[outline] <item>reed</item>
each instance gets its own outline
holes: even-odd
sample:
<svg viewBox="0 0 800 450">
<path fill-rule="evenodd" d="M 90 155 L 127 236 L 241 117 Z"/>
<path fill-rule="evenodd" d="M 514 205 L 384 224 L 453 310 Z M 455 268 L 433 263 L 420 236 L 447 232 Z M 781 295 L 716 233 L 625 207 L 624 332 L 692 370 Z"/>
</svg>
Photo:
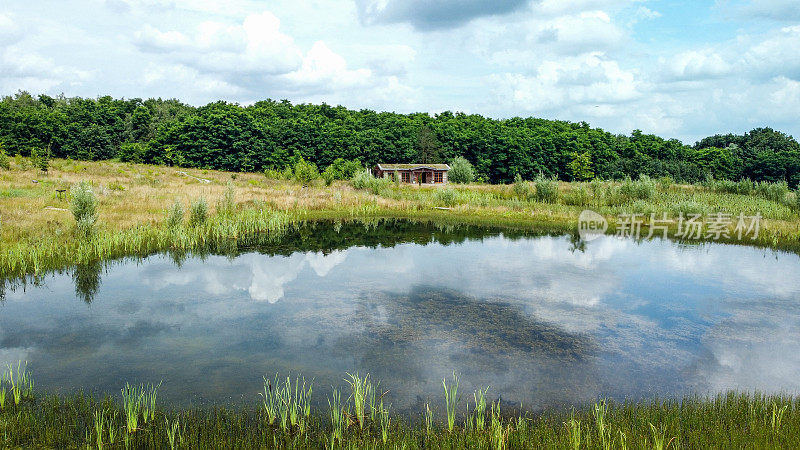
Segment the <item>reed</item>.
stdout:
<svg viewBox="0 0 800 450">
<path fill-rule="evenodd" d="M 459 379 L 455 372 L 453 372 L 453 381 L 448 389 L 445 377 L 442 382 L 444 389 L 448 431 L 452 433 L 454 429 L 457 409 L 459 401 L 458 391 L 459 383 Z"/>
<path fill-rule="evenodd" d="M 347 373 L 347 379 L 344 380 L 351 386 L 351 397 L 353 404 L 353 409 L 359 429 L 363 431 L 365 427 L 367 419 L 367 401 L 375 394 L 369 374 L 361 378 L 357 372 L 353 374 Z"/>
</svg>

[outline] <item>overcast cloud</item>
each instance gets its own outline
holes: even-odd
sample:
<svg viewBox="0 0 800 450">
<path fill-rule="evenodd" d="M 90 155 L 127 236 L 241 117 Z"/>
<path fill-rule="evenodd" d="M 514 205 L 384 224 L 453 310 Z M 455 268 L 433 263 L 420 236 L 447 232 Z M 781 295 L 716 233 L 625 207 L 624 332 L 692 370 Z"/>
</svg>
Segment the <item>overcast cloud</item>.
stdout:
<svg viewBox="0 0 800 450">
<path fill-rule="evenodd" d="M 684 3 L 661 0 L 445 0 L 437 2 L 418 0 L 306 0 L 280 1 L 250 0 L 114 0 L 36 1 L 0 0 L 0 92 L 8 95 L 20 90 L 66 96 L 173 97 L 197 105 L 221 99 L 245 104 L 268 98 L 402 112 L 455 110 L 497 117 L 530 116 L 586 122 L 625 135 L 637 129 L 691 142 L 704 136 L 722 132 L 740 133 L 759 126 L 770 126 L 798 136 L 800 124 L 800 10 L 794 0 L 702 0 Z"/>
</svg>

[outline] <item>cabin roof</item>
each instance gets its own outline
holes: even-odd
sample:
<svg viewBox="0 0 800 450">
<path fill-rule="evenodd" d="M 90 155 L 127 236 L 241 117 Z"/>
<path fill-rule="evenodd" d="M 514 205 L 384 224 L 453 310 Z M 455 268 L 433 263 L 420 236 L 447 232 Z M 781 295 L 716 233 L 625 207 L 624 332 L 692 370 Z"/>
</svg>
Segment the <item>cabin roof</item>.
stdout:
<svg viewBox="0 0 800 450">
<path fill-rule="evenodd" d="M 407 164 L 379 163 L 377 168 L 383 171 L 402 170 L 428 169 L 437 170 L 442 170 L 446 171 L 450 169 L 450 166 L 446 164 Z"/>
</svg>

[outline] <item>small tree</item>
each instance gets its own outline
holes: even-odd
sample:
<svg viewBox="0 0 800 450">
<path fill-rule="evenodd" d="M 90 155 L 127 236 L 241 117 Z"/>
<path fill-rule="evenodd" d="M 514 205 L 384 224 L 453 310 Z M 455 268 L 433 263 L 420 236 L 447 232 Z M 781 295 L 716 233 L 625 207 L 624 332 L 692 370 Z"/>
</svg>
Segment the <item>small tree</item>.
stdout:
<svg viewBox="0 0 800 450">
<path fill-rule="evenodd" d="M 71 194 L 72 198 L 70 208 L 76 221 L 76 227 L 80 235 L 87 237 L 92 233 L 97 217 L 97 201 L 91 187 L 90 183 L 86 181 L 81 182 L 71 188 Z"/>
<path fill-rule="evenodd" d="M 32 147 L 31 150 L 31 161 L 35 167 L 36 167 L 42 172 L 47 172 L 49 167 L 49 151 L 38 147 Z"/>
<path fill-rule="evenodd" d="M 450 170 L 448 174 L 448 180 L 455 183 L 470 183 L 474 181 L 475 175 L 474 169 L 469 161 L 462 157 L 456 157 L 450 164 Z"/>
<path fill-rule="evenodd" d="M 305 161 L 301 156 L 294 165 L 294 176 L 295 180 L 301 183 L 305 186 L 310 184 L 319 177 L 319 173 L 315 164 Z"/>
</svg>

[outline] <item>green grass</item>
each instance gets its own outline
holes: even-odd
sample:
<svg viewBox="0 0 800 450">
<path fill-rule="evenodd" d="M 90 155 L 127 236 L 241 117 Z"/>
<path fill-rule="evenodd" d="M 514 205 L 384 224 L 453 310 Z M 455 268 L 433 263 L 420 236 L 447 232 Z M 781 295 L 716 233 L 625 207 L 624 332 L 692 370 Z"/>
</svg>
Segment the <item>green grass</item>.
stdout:
<svg viewBox="0 0 800 450">
<path fill-rule="evenodd" d="M 786 396 L 769 396 L 758 394 L 728 393 L 710 397 L 689 397 L 682 399 L 615 402 L 603 400 L 574 408 L 555 408 L 535 413 L 521 413 L 497 401 L 491 402 L 486 426 L 476 426 L 475 414 L 454 407 L 453 420 L 440 423 L 434 420 L 429 407 L 418 416 L 392 416 L 381 400 L 376 403 L 374 421 L 365 410 L 359 423 L 353 408 L 354 397 L 344 400 L 337 392 L 329 402 L 329 411 L 306 409 L 303 402 L 310 400 L 310 387 L 304 395 L 302 384 L 288 379 L 274 388 L 284 391 L 278 401 L 287 412 L 286 425 L 279 419 L 271 421 L 269 411 L 263 407 L 221 408 L 174 410 L 161 407 L 154 408 L 149 419 L 130 426 L 128 409 L 132 403 L 109 397 L 99 398 L 79 393 L 68 397 L 44 395 L 18 405 L 8 405 L 0 411 L 0 445 L 4 448 L 135 448 L 142 449 L 181 448 L 448 448 L 573 448 L 578 449 L 669 448 L 798 448 L 800 444 L 800 399 Z M 302 421 L 290 426 L 291 403 L 296 401 Z M 127 387 L 135 403 L 149 387 Z M 366 410 L 368 394 L 362 390 Z"/>
</svg>

